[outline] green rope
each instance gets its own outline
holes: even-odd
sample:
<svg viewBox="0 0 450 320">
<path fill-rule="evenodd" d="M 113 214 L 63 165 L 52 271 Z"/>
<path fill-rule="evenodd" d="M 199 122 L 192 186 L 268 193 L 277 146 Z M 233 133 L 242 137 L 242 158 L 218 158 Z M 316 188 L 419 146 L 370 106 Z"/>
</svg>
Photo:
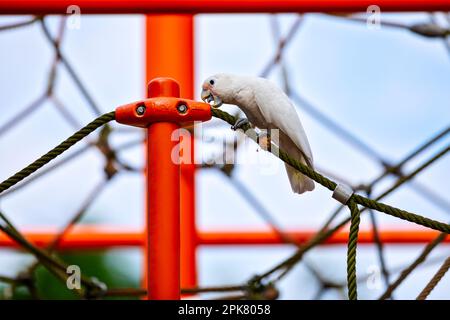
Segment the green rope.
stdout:
<svg viewBox="0 0 450 320">
<path fill-rule="evenodd" d="M 99 117 L 78 131 L 67 139 L 38 159 L 0 184 L 0 194 L 7 190 L 33 173 L 60 155 L 81 140 L 101 126 L 115 119 L 115 112 L 109 112 Z M 64 280 L 66 268 L 64 264 L 55 259 L 45 252 L 37 248 L 27 241 L 7 218 L 0 211 L 0 220 L 3 220 L 7 226 L 0 225 L 0 229 L 24 248 L 36 256 L 41 263 L 51 272 L 56 276 Z M 81 281 L 86 287 L 87 292 L 94 290 L 102 290 L 102 286 L 82 276 Z"/>
<path fill-rule="evenodd" d="M 263 278 L 281 267 L 286 266 L 286 270 L 280 275 L 280 278 L 285 275 L 292 266 L 294 262 L 301 258 L 308 249 L 326 238 L 344 225 L 350 220 L 351 222 L 348 245 L 347 260 L 347 276 L 348 294 L 349 300 L 357 300 L 356 253 L 357 255 L 357 245 L 361 212 L 357 205 L 359 204 L 371 209 L 377 210 L 401 219 L 416 223 L 423 226 L 440 231 L 444 234 L 450 233 L 450 225 L 409 212 L 362 196 L 357 194 L 353 194 L 347 204 L 351 213 L 351 218 L 340 224 L 331 230 L 325 230 L 305 245 L 293 256 L 279 265 L 259 277 Z M 318 173 L 308 166 L 304 165 L 284 151 L 280 149 L 272 143 L 270 152 L 303 174 L 307 176 L 331 191 L 335 190 L 337 184 L 329 179 Z M 212 115 L 227 122 L 232 125 L 237 121 L 235 117 L 223 111 L 216 109 L 211 109 Z M 257 136 L 249 124 L 242 128 L 246 135 L 257 143 Z M 447 153 L 450 149 L 449 146 L 433 158 L 433 161 Z M 406 178 L 399 183 L 399 185 L 406 181 Z"/>
<path fill-rule="evenodd" d="M 415 223 L 429 228 L 441 231 L 441 232 L 450 233 L 450 225 L 428 218 L 400 209 L 396 208 L 374 200 L 366 198 L 355 193 L 352 197 L 357 203 L 369 208 L 382 212 L 386 213 L 395 217 Z"/>
<path fill-rule="evenodd" d="M 450 225 L 381 203 L 375 200 L 370 199 L 354 193 L 348 201 L 348 206 L 351 213 L 351 224 L 349 236 L 347 262 L 348 295 L 350 300 L 357 300 L 356 253 L 360 219 L 361 212 L 358 208 L 357 204 L 412 222 L 446 233 L 450 233 Z M 115 119 L 115 112 L 110 112 L 99 117 L 77 132 L 53 149 L 34 162 L 0 184 L 0 194 L 24 179 L 51 161 L 74 145 L 99 127 Z M 337 184 L 333 181 L 320 174 L 309 167 L 301 163 L 296 159 L 292 158 L 289 154 L 272 144 L 271 152 L 282 160 L 302 173 L 317 182 L 331 191 L 336 188 Z M 216 109 L 211 109 L 212 115 L 225 121 L 232 125 L 237 121 L 235 117 L 223 111 Z M 332 229 L 324 232 L 316 239 L 304 246 L 301 255 L 310 247 L 319 242 L 333 232 L 344 225 L 346 221 Z M 250 134 L 251 125 L 247 125 L 242 128 L 247 135 L 257 143 L 257 136 L 254 131 Z M 439 156 L 441 156 L 450 150 L 450 148 L 446 148 Z M 290 263 L 285 262 L 287 266 Z"/>
<path fill-rule="evenodd" d="M 361 205 L 396 217 L 405 220 L 416 223 L 423 226 L 446 233 L 450 233 L 450 225 L 403 210 L 382 203 L 362 196 L 354 193 L 350 200 L 352 200 Z M 337 185 L 337 184 L 329 179 L 318 173 L 309 167 L 301 163 L 297 160 L 293 158 L 287 153 L 276 146 L 272 144 L 271 148 L 271 152 L 285 162 L 302 173 L 333 192 Z M 232 125 L 236 122 L 236 118 L 233 116 L 225 112 L 218 109 L 211 109 L 212 115 L 225 121 Z M 256 141 L 257 136 L 252 133 L 250 129 L 251 125 L 247 125 L 242 128 L 244 131 L 252 140 Z M 450 146 L 442 152 L 441 156 L 450 150 Z"/>
<path fill-rule="evenodd" d="M 91 133 L 101 126 L 115 119 L 115 112 L 109 112 L 99 117 L 78 131 L 67 139 L 32 163 L 6 180 L 0 183 L 0 194 L 24 179 L 54 159 Z"/>
<path fill-rule="evenodd" d="M 360 219 L 360 211 L 357 205 L 354 201 L 355 200 L 351 200 L 347 203 L 351 213 L 351 224 L 350 228 L 348 245 L 347 260 L 347 278 L 348 294 L 349 300 L 357 300 L 357 286 L 356 265 L 357 245 L 359 229 Z"/>
</svg>

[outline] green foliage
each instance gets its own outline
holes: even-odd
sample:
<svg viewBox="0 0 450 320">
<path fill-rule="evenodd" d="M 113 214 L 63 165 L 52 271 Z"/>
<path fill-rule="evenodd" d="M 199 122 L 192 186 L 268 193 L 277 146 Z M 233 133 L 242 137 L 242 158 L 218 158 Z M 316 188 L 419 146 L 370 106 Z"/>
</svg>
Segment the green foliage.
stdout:
<svg viewBox="0 0 450 320">
<path fill-rule="evenodd" d="M 81 253 L 72 252 L 60 255 L 61 259 L 69 265 L 78 265 L 83 275 L 89 277 L 95 277 L 106 284 L 108 288 L 121 287 L 131 288 L 139 286 L 139 280 L 137 276 L 130 273 L 131 268 L 126 267 L 120 256 L 112 254 L 112 259 L 110 252 L 104 251 L 90 251 Z M 68 289 L 65 283 L 64 283 L 43 267 L 39 266 L 34 273 L 37 292 L 39 299 L 81 299 L 75 292 Z M 14 290 L 13 299 L 31 299 L 32 296 L 29 290 L 23 285 L 19 285 Z M 0 299 L 8 298 L 4 294 L 7 285 L 2 283 L 0 286 Z"/>
</svg>

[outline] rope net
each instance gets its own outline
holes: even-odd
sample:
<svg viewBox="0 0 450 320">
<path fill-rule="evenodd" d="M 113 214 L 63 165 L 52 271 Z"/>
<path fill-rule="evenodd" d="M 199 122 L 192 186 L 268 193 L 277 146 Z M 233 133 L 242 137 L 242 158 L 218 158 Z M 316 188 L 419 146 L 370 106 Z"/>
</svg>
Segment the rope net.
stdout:
<svg viewBox="0 0 450 320">
<path fill-rule="evenodd" d="M 293 18 L 284 34 L 279 20 L 275 15 L 269 17 L 271 31 L 276 42 L 276 51 L 258 75 L 268 77 L 278 69 L 284 90 L 298 106 L 301 113 L 306 113 L 312 120 L 381 167 L 382 171 L 369 182 L 356 184 L 349 179 L 321 168 L 314 171 L 272 144 L 270 151 L 280 159 L 314 180 L 324 188 L 334 192 L 338 182 L 349 184 L 355 192 L 345 205 L 339 204 L 317 230 L 314 236 L 305 243 L 297 243 L 278 221 L 277 215 L 271 212 L 256 196 L 255 188 L 250 188 L 238 179 L 235 164 L 213 164 L 206 162 L 199 167 L 206 169 L 213 169 L 222 174 L 268 226 L 286 243 L 296 247 L 295 252 L 280 261 L 271 261 L 272 267 L 248 278 L 246 282 L 222 286 L 205 286 L 194 288 L 182 288 L 182 293 L 190 294 L 217 293 L 213 298 L 226 299 L 277 299 L 283 292 L 278 288 L 297 265 L 302 264 L 319 286 L 313 299 L 321 299 L 330 290 L 343 291 L 348 299 L 358 299 L 358 286 L 368 280 L 368 275 L 357 273 L 358 233 L 363 213 L 367 212 L 368 222 L 372 230 L 376 253 L 384 285 L 380 299 L 394 298 L 393 293 L 417 268 L 426 264 L 444 263 L 422 291 L 417 293 L 417 299 L 425 299 L 444 276 L 448 268 L 448 253 L 442 257 L 429 258 L 430 253 L 444 241 L 450 231 L 450 225 L 440 219 L 434 219 L 426 212 L 413 212 L 385 203 L 384 199 L 406 184 L 414 193 L 446 214 L 450 211 L 450 204 L 445 196 L 417 180 L 412 180 L 444 158 L 450 149 L 448 142 L 449 125 L 435 131 L 433 135 L 424 139 L 410 152 L 398 161 L 394 162 L 363 141 L 363 139 L 300 95 L 290 80 L 290 70 L 285 58 L 287 47 L 293 42 L 305 20 L 305 16 L 300 15 Z M 10 219 L 15 213 L 0 209 L 0 230 L 35 259 L 15 276 L 0 276 L 0 282 L 6 284 L 5 291 L 12 292 L 21 287 L 26 288 L 32 297 L 39 298 L 40 294 L 36 284 L 36 274 L 40 267 L 44 268 L 63 284 L 67 283 L 69 276 L 66 271 L 69 265 L 58 251 L 58 246 L 62 239 L 83 219 L 102 192 L 121 173 L 139 174 L 144 171 L 141 166 L 130 163 L 121 155 L 128 149 L 142 145 L 144 139 L 137 130 L 120 127 L 111 122 L 114 118 L 114 112 L 101 113 L 112 108 L 100 108 L 62 48 L 67 26 L 65 17 L 58 18 L 57 33 L 53 36 L 47 17 L 33 17 L 17 23 L 1 25 L 0 30 L 4 32 L 37 26 L 54 53 L 45 90 L 37 99 L 0 123 L 0 137 L 4 136 L 49 102 L 75 133 L 40 158 L 0 183 L 0 198 L 3 206 L 14 194 L 85 154 L 95 148 L 103 158 L 103 177 L 94 187 L 71 217 L 62 226 L 58 234 L 46 248 L 38 248 L 26 239 L 20 229 Z M 416 258 L 397 269 L 389 265 L 380 233 L 383 226 L 377 222 L 379 213 L 388 215 L 438 231 L 434 240 L 430 242 Z M 350 229 L 347 250 L 347 279 L 340 281 L 331 280 L 309 259 L 305 259 L 305 255 L 348 225 Z M 83 273 L 81 280 L 82 287 L 73 291 L 81 298 L 138 297 L 145 294 L 145 290 L 125 287 L 108 287 L 103 280 Z M 412 25 L 395 22 L 380 22 L 383 27 L 404 30 L 417 37 L 432 38 L 443 41 L 450 53 L 448 26 L 440 20 L 446 15 L 432 14 L 426 22 Z M 64 69 L 65 75 L 77 89 L 88 109 L 97 118 L 84 127 L 80 125 L 76 112 L 68 107 L 57 95 L 56 85 L 60 69 Z M 237 118 L 224 110 L 212 109 L 213 117 L 233 126 Z M 365 23 L 366 19 L 351 15 L 330 18 L 350 20 L 356 23 Z M 256 140 L 254 133 L 248 125 L 244 130 L 249 139 Z M 120 144 L 115 142 L 115 135 L 125 137 Z M 233 149 L 240 146 L 233 139 Z M 81 146 L 66 151 L 79 142 Z M 138 137 L 129 138 L 130 132 Z M 213 121 L 212 129 L 219 124 Z M 386 188 L 386 179 L 391 183 Z M 67 151 L 67 155 L 56 158 Z"/>
</svg>

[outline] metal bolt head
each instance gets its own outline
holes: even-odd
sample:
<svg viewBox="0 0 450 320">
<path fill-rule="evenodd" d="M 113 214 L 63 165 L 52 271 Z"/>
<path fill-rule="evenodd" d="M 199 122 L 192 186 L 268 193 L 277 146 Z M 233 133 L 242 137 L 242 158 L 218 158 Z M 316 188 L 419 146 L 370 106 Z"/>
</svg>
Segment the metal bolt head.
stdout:
<svg viewBox="0 0 450 320">
<path fill-rule="evenodd" d="M 178 112 L 183 114 L 186 113 L 188 108 L 187 107 L 185 104 L 181 104 L 177 106 L 177 108 Z"/>
<path fill-rule="evenodd" d="M 141 116 L 142 115 L 145 113 L 146 109 L 145 105 L 140 105 L 136 107 L 136 113 Z"/>
</svg>

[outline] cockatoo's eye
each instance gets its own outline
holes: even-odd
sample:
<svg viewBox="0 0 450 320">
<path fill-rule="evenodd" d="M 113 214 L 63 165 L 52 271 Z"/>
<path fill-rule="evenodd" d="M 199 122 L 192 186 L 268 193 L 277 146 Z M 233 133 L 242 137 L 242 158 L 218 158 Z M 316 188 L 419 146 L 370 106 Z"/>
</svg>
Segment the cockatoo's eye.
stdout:
<svg viewBox="0 0 450 320">
<path fill-rule="evenodd" d="M 215 83 L 216 82 L 212 79 L 210 80 L 209 81 L 210 85 L 214 85 Z"/>
</svg>

